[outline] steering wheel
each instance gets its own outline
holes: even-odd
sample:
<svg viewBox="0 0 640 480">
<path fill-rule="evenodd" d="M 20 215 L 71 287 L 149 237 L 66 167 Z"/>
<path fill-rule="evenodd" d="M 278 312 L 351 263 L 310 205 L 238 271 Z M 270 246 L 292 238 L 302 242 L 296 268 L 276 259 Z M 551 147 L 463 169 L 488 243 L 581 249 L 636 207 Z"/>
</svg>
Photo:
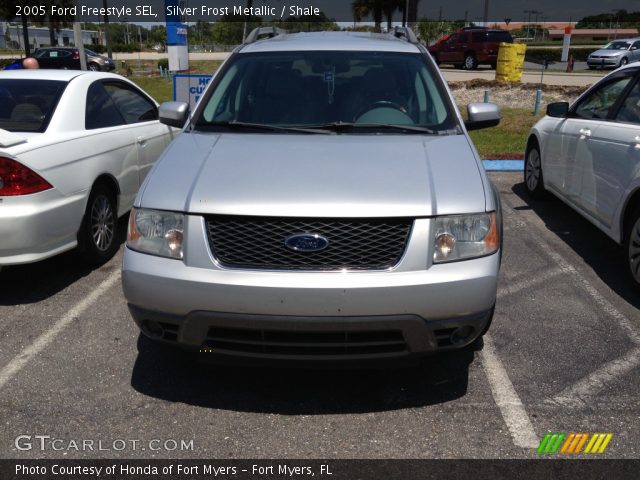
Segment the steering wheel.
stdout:
<svg viewBox="0 0 640 480">
<path fill-rule="evenodd" d="M 394 102 L 385 100 L 380 100 L 382 101 L 377 101 L 372 103 L 361 112 L 361 114 L 367 111 L 372 110 L 376 108 L 392 108 L 400 111 L 405 114 L 408 114 L 407 109 L 399 104 Z"/>
</svg>

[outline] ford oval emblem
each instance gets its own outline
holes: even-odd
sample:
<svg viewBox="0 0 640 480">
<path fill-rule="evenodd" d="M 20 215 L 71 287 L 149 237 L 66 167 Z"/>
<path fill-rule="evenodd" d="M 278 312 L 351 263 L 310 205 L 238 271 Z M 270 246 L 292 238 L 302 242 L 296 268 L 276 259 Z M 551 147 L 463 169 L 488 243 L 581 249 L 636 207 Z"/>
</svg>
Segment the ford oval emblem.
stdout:
<svg viewBox="0 0 640 480">
<path fill-rule="evenodd" d="M 287 248 L 299 252 L 316 252 L 321 251 L 327 248 L 329 244 L 329 240 L 321 235 L 304 233 L 305 234 L 295 234 L 288 237 L 284 242 Z"/>
</svg>

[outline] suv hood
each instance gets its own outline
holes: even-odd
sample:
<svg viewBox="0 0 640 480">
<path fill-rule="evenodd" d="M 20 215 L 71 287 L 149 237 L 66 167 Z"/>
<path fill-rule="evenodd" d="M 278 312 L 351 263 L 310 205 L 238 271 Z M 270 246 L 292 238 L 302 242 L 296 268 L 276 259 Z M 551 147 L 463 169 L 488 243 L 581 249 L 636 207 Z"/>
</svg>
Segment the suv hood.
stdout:
<svg viewBox="0 0 640 480">
<path fill-rule="evenodd" d="M 416 217 L 484 211 L 485 195 L 478 159 L 464 135 L 431 136 L 413 135 L 341 135 L 202 133 L 195 132 L 181 135 L 172 143 L 145 182 L 135 205 L 149 208 L 207 214 L 252 215 L 300 217 Z"/>
</svg>

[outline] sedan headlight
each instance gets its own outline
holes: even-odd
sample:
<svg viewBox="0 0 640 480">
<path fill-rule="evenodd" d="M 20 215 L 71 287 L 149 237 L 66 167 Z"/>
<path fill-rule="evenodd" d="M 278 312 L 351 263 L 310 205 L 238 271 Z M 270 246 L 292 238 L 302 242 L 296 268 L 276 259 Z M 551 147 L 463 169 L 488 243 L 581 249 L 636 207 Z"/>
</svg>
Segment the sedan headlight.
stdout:
<svg viewBox="0 0 640 480">
<path fill-rule="evenodd" d="M 433 263 L 439 263 L 481 257 L 495 253 L 500 247 L 500 236 L 496 212 L 468 215 L 443 216 L 435 218 L 434 241 L 434 248 Z"/>
<path fill-rule="evenodd" d="M 126 245 L 131 249 L 144 253 L 165 257 L 179 259 L 183 259 L 183 236 L 184 214 L 155 210 L 133 208 L 130 214 Z"/>
</svg>

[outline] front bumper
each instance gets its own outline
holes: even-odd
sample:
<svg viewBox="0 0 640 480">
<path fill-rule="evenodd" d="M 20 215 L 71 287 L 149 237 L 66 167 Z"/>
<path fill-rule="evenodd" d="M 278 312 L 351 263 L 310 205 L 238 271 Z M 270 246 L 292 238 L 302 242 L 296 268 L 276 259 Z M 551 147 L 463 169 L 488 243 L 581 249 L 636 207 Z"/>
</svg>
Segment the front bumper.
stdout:
<svg viewBox="0 0 640 480">
<path fill-rule="evenodd" d="M 621 59 L 618 57 L 611 57 L 609 58 L 588 58 L 587 63 L 588 67 L 603 68 L 613 68 L 619 65 Z"/>
<path fill-rule="evenodd" d="M 212 263 L 208 266 L 188 266 L 184 262 L 139 253 L 125 248 L 122 277 L 124 294 L 133 317 L 145 333 L 158 339 L 227 355 L 264 358 L 357 359 L 380 357 L 404 357 L 466 346 L 480 335 L 490 321 L 496 295 L 500 252 L 483 258 L 406 270 L 401 269 L 412 257 L 411 247 L 396 270 L 371 272 L 281 272 L 223 269 Z M 467 327 L 467 335 L 453 334 L 458 327 Z M 297 337 L 305 332 L 317 335 Z"/>
</svg>

